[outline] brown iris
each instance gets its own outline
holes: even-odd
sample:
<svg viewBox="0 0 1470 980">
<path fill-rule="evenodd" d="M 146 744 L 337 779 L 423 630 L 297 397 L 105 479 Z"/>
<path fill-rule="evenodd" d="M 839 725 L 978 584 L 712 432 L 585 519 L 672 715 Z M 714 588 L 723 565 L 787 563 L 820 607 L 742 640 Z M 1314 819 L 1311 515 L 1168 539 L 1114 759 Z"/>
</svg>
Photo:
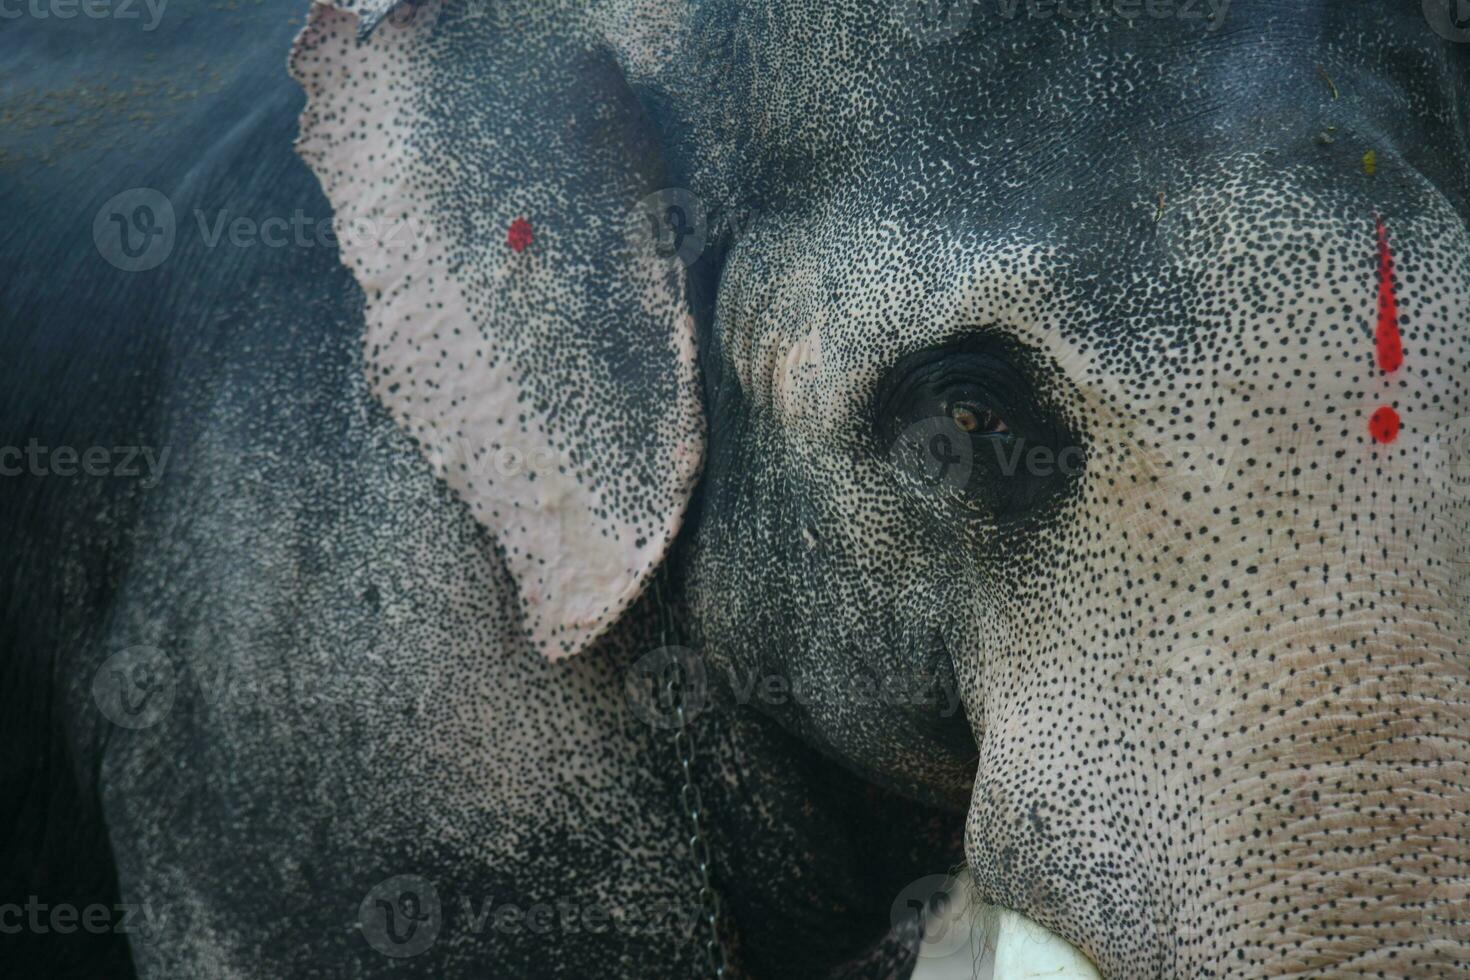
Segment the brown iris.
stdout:
<svg viewBox="0 0 1470 980">
<path fill-rule="evenodd" d="M 991 410 L 967 403 L 955 403 L 950 408 L 950 417 L 957 427 L 965 432 L 975 434 L 996 434 L 1009 432 L 1008 427 L 1003 419 Z"/>
</svg>

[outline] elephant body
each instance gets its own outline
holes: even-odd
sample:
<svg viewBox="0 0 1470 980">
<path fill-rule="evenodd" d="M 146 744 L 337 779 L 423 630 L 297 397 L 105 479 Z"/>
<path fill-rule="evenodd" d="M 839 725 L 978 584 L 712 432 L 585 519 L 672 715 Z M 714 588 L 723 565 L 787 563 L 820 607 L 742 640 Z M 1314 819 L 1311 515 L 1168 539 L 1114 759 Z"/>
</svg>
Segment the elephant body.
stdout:
<svg viewBox="0 0 1470 980">
<path fill-rule="evenodd" d="M 710 938 L 676 727 L 633 694 L 652 653 L 673 650 L 702 682 L 688 726 L 724 952 L 736 976 L 907 976 L 921 947 L 908 889 L 965 863 L 977 894 L 1073 943 L 1106 977 L 1470 976 L 1470 662 L 1465 491 L 1454 469 L 1470 334 L 1470 52 L 1411 4 L 1238 1 L 1190 16 L 1013 4 L 535 2 L 263 4 L 228 11 L 175 0 L 147 33 L 96 20 L 26 22 L 4 60 L 0 174 L 10 275 L 0 284 L 2 445 L 39 448 L 0 483 L 0 547 L 12 561 L 1 614 L 1 901 L 120 905 L 144 912 L 130 930 L 21 929 L 9 956 L 63 972 L 158 976 L 697 976 Z M 57 448 L 107 447 L 105 474 L 64 476 Z M 125 447 L 152 449 L 145 479 L 122 472 Z"/>
</svg>

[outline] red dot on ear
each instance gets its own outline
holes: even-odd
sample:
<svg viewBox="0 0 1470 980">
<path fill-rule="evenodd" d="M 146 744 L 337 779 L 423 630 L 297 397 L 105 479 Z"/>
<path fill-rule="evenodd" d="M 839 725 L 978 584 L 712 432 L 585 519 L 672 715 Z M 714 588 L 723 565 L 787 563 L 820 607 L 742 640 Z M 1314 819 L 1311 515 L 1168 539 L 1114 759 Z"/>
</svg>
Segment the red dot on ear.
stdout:
<svg viewBox="0 0 1470 980">
<path fill-rule="evenodd" d="M 533 238 L 532 227 L 528 220 L 523 217 L 518 217 L 510 225 L 507 234 L 507 243 L 512 250 L 518 253 L 522 251 L 531 244 Z"/>
<path fill-rule="evenodd" d="M 1380 444 L 1390 444 L 1397 438 L 1401 428 L 1401 419 L 1393 407 L 1383 406 L 1374 411 L 1369 420 L 1369 432 L 1373 439 Z"/>
</svg>

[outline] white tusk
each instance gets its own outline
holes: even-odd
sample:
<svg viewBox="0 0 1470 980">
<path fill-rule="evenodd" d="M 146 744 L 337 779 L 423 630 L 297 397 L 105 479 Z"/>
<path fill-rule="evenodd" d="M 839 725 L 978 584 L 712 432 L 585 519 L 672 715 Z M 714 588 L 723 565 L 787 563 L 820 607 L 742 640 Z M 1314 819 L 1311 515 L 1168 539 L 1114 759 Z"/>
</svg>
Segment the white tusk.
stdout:
<svg viewBox="0 0 1470 980">
<path fill-rule="evenodd" d="M 1101 980 L 1097 969 L 1073 944 L 1017 912 L 981 904 L 974 894 L 966 871 L 947 889 L 951 900 L 943 905 L 942 912 L 926 919 L 925 937 L 948 937 L 943 943 L 932 943 L 926 938 L 911 980 Z M 966 940 L 955 942 L 962 934 Z"/>
<path fill-rule="evenodd" d="M 1034 978 L 1053 978 L 1057 980 L 1100 980 L 1099 972 L 1087 958 L 1071 943 L 1024 916 L 1010 910 L 1001 910 L 1000 914 L 992 980 L 1030 980 Z"/>
</svg>

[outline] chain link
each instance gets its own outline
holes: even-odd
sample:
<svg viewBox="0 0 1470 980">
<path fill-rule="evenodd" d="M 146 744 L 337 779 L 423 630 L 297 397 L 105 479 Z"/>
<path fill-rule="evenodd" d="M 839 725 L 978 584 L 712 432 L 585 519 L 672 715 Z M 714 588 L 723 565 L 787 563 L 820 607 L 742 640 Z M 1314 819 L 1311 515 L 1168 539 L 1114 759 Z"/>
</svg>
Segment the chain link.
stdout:
<svg viewBox="0 0 1470 980">
<path fill-rule="evenodd" d="M 697 747 L 685 708 L 682 662 L 673 657 L 667 675 L 664 692 L 673 708 L 676 724 L 672 741 L 680 767 L 682 782 L 679 797 L 690 826 L 688 844 L 700 885 L 698 897 L 707 933 L 704 950 L 714 977 L 721 980 L 727 975 L 728 959 L 720 928 L 720 899 L 711 881 L 712 859 L 705 824 L 705 811 L 701 794 L 694 780 L 692 769 Z M 657 597 L 662 607 L 661 626 L 661 646 L 668 648 L 672 640 L 672 614 L 664 589 L 660 588 Z"/>
</svg>

